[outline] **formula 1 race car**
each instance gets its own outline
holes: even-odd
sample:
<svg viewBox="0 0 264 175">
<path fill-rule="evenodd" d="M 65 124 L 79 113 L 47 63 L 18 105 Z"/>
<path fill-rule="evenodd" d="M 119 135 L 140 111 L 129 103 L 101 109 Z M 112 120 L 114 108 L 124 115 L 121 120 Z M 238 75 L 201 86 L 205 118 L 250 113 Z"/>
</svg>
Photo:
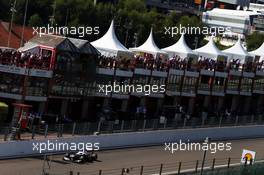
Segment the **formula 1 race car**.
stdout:
<svg viewBox="0 0 264 175">
<path fill-rule="evenodd" d="M 77 151 L 79 152 L 74 152 L 66 153 L 64 157 L 63 158 L 64 161 L 70 161 L 75 163 L 79 163 L 92 162 L 97 160 L 98 156 L 97 154 L 92 151 L 93 152 L 83 151 Z"/>
</svg>

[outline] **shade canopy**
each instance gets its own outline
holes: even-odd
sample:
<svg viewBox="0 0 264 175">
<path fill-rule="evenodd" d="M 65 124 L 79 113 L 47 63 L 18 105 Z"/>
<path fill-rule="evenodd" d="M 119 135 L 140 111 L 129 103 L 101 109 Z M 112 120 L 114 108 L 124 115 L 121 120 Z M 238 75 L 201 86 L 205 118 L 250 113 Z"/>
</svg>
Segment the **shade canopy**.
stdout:
<svg viewBox="0 0 264 175">
<path fill-rule="evenodd" d="M 242 45 L 241 39 L 239 38 L 235 45 L 230 48 L 223 51 L 225 53 L 228 55 L 228 59 L 229 63 L 232 59 L 239 59 L 241 64 L 244 64 L 245 62 L 250 60 L 253 61 L 253 59 L 252 55 L 247 52 Z"/>
<path fill-rule="evenodd" d="M 31 45 L 33 45 L 35 44 L 50 47 L 55 49 L 59 52 L 66 52 L 75 53 L 79 53 L 79 49 L 67 38 L 62 36 L 54 35 L 48 35 L 44 34 L 46 35 L 38 35 L 34 37 L 30 40 L 29 39 L 29 43 L 35 43 Z"/>
<path fill-rule="evenodd" d="M 168 53 L 170 57 L 176 56 L 177 55 L 183 58 L 185 58 L 189 56 L 190 55 L 196 55 L 196 53 L 191 50 L 186 43 L 184 38 L 184 34 L 182 34 L 179 40 L 173 45 L 162 49 L 164 51 Z"/>
<path fill-rule="evenodd" d="M 32 42 L 26 42 L 24 46 L 19 48 L 18 50 L 22 52 L 26 52 L 35 53 L 35 54 L 39 53 L 40 49 L 40 45 L 36 43 Z"/>
<path fill-rule="evenodd" d="M 158 48 L 155 42 L 154 43 L 152 28 L 148 38 L 141 46 L 135 48 L 131 48 L 128 50 L 135 52 L 142 52 L 154 55 L 154 57 L 156 57 L 160 55 L 166 55 L 168 54 L 164 51 Z"/>
<path fill-rule="evenodd" d="M 101 53 L 86 40 L 73 38 L 69 38 L 69 39 L 79 50 L 81 54 L 87 54 L 98 55 Z"/>
<path fill-rule="evenodd" d="M 209 58 L 215 60 L 215 62 L 218 58 L 223 57 L 227 57 L 226 54 L 225 54 L 217 48 L 214 42 L 214 37 L 211 37 L 208 43 L 204 46 L 195 50 L 194 51 L 201 57 Z"/>
<path fill-rule="evenodd" d="M 2 102 L 0 102 L 0 108 L 8 108 L 8 105 L 6 103 Z"/>
<path fill-rule="evenodd" d="M 105 34 L 104 36 L 103 36 L 99 39 L 90 43 L 96 48 L 97 49 L 98 49 L 101 54 L 105 56 L 118 56 L 121 51 L 122 56 L 125 53 L 132 54 L 125 46 L 121 44 L 117 37 L 115 33 L 114 26 L 114 21 L 112 20 L 111 24 L 108 30 Z"/>
<path fill-rule="evenodd" d="M 260 57 L 259 61 L 263 61 L 264 59 L 264 42 L 259 48 L 253 51 L 249 52 L 249 54 Z"/>
</svg>

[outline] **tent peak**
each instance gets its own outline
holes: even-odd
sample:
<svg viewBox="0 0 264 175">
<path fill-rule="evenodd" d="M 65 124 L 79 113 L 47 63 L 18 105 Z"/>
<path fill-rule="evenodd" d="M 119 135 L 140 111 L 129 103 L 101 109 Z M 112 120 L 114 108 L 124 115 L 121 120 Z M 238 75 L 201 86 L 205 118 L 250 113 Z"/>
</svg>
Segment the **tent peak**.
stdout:
<svg viewBox="0 0 264 175">
<path fill-rule="evenodd" d="M 189 47 L 186 43 L 185 41 L 184 34 L 182 34 L 179 40 L 174 44 L 168 47 L 161 49 L 164 51 L 168 52 L 170 56 L 175 56 L 175 54 L 176 54 L 182 57 L 186 57 L 189 54 L 193 54 L 193 55 L 195 54 Z"/>
<path fill-rule="evenodd" d="M 238 56 L 243 57 L 250 56 L 250 55 L 242 45 L 242 43 L 241 39 L 238 39 L 238 40 L 235 45 L 232 46 L 232 47 L 225 50 L 223 52 L 228 54 L 235 55 L 240 55 Z"/>
<path fill-rule="evenodd" d="M 154 40 L 153 36 L 152 27 L 149 35 L 147 39 L 143 44 L 138 47 L 134 48 L 130 48 L 131 51 L 140 51 L 153 54 L 156 55 L 157 53 L 162 54 L 167 54 L 166 52 L 161 50 L 162 49 L 159 49 Z"/>
<path fill-rule="evenodd" d="M 211 36 L 208 43 L 205 45 L 193 51 L 198 52 L 198 56 L 199 54 L 200 56 L 203 55 L 214 56 L 212 57 L 217 58 L 219 55 L 224 56 L 226 55 L 216 47 L 214 40 L 215 37 L 213 36 Z"/>
<path fill-rule="evenodd" d="M 215 37 L 213 36 L 211 36 L 209 40 L 210 45 L 211 44 L 214 44 L 214 41 Z"/>
<path fill-rule="evenodd" d="M 91 42 L 92 45 L 99 50 L 106 50 L 110 52 L 116 52 L 116 53 L 120 51 L 125 52 L 130 52 L 118 39 L 115 32 L 114 25 L 114 20 L 112 20 L 110 26 L 108 30 L 102 37 L 95 41 Z"/>
</svg>

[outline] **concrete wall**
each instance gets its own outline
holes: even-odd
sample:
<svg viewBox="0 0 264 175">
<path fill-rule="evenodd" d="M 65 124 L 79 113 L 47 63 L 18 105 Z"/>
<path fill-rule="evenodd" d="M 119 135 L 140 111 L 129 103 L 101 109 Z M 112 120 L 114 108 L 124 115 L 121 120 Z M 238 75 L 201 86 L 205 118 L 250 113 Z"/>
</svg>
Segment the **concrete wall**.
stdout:
<svg viewBox="0 0 264 175">
<path fill-rule="evenodd" d="M 213 140 L 223 140 L 232 139 L 249 138 L 264 137 L 264 126 L 246 126 L 242 127 L 236 127 L 214 128 L 192 129 L 173 130 L 155 131 L 142 132 L 130 133 L 126 133 L 110 134 L 94 136 L 81 136 L 69 138 L 61 138 L 58 140 L 54 139 L 49 141 L 64 143 L 96 143 L 96 142 L 100 143 L 100 149 L 111 149 L 129 147 L 143 146 L 160 145 L 164 145 L 165 142 L 178 142 L 181 138 L 183 142 L 188 140 L 193 141 L 203 141 L 205 137 L 209 137 Z M 30 141 L 22 141 L 2 142 L 0 145 L 0 159 L 9 158 L 31 156 L 39 154 L 37 151 L 33 151 L 33 143 L 42 142 L 47 142 L 47 140 L 32 140 Z M 45 153 L 51 153 L 50 151 Z"/>
</svg>

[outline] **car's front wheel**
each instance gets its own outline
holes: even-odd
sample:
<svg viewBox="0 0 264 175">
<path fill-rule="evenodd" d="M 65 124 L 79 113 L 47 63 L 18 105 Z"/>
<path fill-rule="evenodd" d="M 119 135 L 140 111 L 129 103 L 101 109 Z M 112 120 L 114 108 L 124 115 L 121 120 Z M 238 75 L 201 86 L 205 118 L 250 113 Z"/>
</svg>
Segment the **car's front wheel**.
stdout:
<svg viewBox="0 0 264 175">
<path fill-rule="evenodd" d="M 70 161 L 70 158 L 68 157 L 63 157 L 63 160 L 66 161 Z"/>
<path fill-rule="evenodd" d="M 94 153 L 91 155 L 93 161 L 97 161 L 98 157 L 98 155 Z"/>
</svg>

